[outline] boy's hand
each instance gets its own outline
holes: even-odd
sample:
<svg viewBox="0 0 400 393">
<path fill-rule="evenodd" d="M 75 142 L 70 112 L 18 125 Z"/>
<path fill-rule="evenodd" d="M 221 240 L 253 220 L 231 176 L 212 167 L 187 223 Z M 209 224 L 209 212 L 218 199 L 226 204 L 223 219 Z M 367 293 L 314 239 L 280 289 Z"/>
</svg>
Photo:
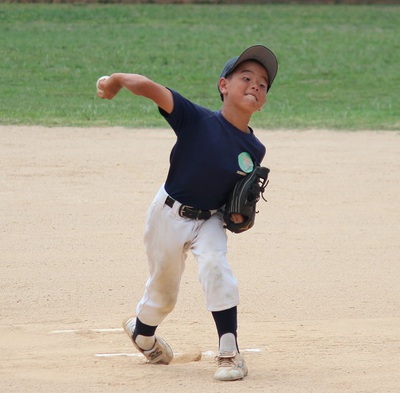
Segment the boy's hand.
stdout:
<svg viewBox="0 0 400 393">
<path fill-rule="evenodd" d="M 238 224 L 244 222 L 244 216 L 238 213 L 231 213 L 230 215 L 230 219 L 233 223 Z"/>
<path fill-rule="evenodd" d="M 103 76 L 98 79 L 98 80 L 96 84 L 97 91 L 97 95 L 99 98 L 106 99 L 112 99 L 119 91 L 119 90 L 123 87 L 117 83 L 116 84 L 115 78 L 112 77 L 114 76 Z"/>
</svg>

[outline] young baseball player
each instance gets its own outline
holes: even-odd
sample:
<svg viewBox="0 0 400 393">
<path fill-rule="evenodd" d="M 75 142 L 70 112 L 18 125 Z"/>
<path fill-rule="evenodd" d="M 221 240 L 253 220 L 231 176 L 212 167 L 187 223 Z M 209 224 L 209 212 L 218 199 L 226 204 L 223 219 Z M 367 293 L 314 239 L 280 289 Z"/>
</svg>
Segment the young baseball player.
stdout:
<svg viewBox="0 0 400 393">
<path fill-rule="evenodd" d="M 152 364 L 169 364 L 173 358 L 173 353 L 169 345 L 161 338 L 155 335 L 156 329 L 172 310 L 176 304 L 187 253 L 191 250 L 198 263 L 198 276 L 205 295 L 207 308 L 213 314 L 219 338 L 218 368 L 214 375 L 215 380 L 227 381 L 243 379 L 249 371 L 237 343 L 237 307 L 239 300 L 237 281 L 227 260 L 227 236 L 221 211 L 235 183 L 252 170 L 255 165 L 260 164 L 265 154 L 265 147 L 257 138 L 249 126 L 250 117 L 262 108 L 277 72 L 278 66 L 276 57 L 269 49 L 261 45 L 256 45 L 246 49 L 241 55 L 229 60 L 223 69 L 218 82 L 218 89 L 223 102 L 220 110 L 214 111 L 195 104 L 177 92 L 153 81 L 142 75 L 117 73 L 99 79 L 97 93 L 100 98 L 111 99 L 123 88 L 154 101 L 158 108 L 177 136 L 177 140 L 171 151 L 169 169 L 165 182 L 160 188 L 149 209 L 145 226 L 145 239 L 150 275 L 145 286 L 144 293 L 136 308 L 136 316 L 124 322 L 124 328 L 134 345 Z M 244 218 L 237 214 L 231 214 L 232 222 L 241 222 Z"/>
</svg>

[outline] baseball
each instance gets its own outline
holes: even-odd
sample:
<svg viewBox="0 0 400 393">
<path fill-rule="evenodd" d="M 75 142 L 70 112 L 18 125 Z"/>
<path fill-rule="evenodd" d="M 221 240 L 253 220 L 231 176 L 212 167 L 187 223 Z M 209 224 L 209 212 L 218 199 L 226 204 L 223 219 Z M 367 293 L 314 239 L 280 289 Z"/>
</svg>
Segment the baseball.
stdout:
<svg viewBox="0 0 400 393">
<path fill-rule="evenodd" d="M 109 78 L 109 76 L 103 76 L 99 78 L 96 83 L 97 93 L 102 94 L 104 93 L 102 89 L 99 88 L 99 83 L 101 80 L 105 80 Z"/>
</svg>

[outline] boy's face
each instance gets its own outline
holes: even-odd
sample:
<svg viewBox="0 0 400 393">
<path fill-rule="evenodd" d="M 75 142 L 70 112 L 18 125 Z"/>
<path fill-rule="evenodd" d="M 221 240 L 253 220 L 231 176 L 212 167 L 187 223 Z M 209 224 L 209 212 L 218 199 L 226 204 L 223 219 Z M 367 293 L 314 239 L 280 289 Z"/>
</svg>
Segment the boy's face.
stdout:
<svg viewBox="0 0 400 393">
<path fill-rule="evenodd" d="M 257 62 L 253 61 L 247 61 L 238 66 L 233 73 L 226 78 L 221 78 L 220 83 L 220 90 L 224 98 L 224 105 L 233 105 L 238 106 L 242 109 L 252 113 L 260 110 L 266 101 L 268 84 L 268 74 L 264 67 Z"/>
</svg>

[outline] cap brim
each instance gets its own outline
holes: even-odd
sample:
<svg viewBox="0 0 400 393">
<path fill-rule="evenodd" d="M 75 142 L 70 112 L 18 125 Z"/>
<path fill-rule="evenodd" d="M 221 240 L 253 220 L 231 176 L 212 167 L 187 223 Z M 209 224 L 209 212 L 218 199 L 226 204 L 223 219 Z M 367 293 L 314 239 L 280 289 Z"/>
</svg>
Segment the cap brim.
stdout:
<svg viewBox="0 0 400 393">
<path fill-rule="evenodd" d="M 271 87 L 277 73 L 278 67 L 278 62 L 276 57 L 272 51 L 266 47 L 262 45 L 255 45 L 246 49 L 238 58 L 231 69 L 232 71 L 239 65 L 245 61 L 254 60 L 258 62 L 267 70 L 268 76 L 268 87 Z"/>
</svg>

